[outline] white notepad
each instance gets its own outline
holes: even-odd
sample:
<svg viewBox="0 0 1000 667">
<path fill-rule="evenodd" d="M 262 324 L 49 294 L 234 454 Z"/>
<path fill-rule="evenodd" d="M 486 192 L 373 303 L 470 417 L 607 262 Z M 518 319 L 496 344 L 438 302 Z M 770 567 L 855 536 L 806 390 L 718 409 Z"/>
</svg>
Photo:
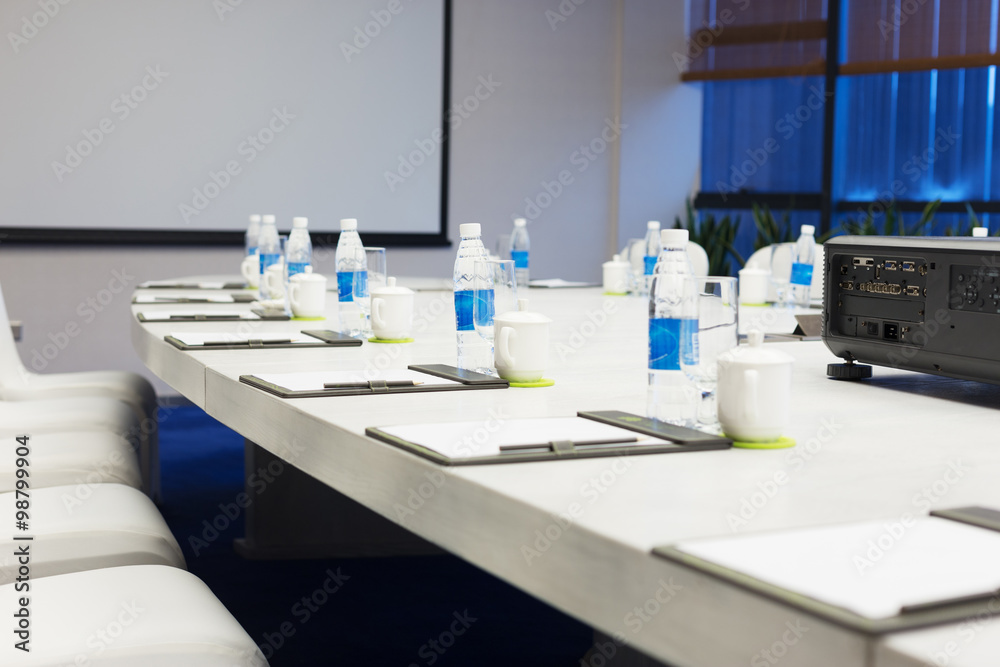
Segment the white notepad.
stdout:
<svg viewBox="0 0 1000 667">
<path fill-rule="evenodd" d="M 462 422 L 407 425 L 380 427 L 379 431 L 455 459 L 502 455 L 500 446 L 537 444 L 543 446 L 550 442 L 568 440 L 576 443 L 590 441 L 631 439 L 632 442 L 605 445 L 611 447 L 654 444 L 663 445 L 665 441 L 614 426 L 578 417 L 511 419 L 498 424 L 484 424 L 483 420 Z"/>
<path fill-rule="evenodd" d="M 245 343 L 251 340 L 264 342 L 287 341 L 298 344 L 305 343 L 315 344 L 322 341 L 316 338 L 296 332 L 282 333 L 256 333 L 246 334 L 226 332 L 173 332 L 168 334 L 185 345 L 192 346 L 236 344 Z"/>
<path fill-rule="evenodd" d="M 386 370 L 375 373 L 368 371 L 316 371 L 293 373 L 269 373 L 255 374 L 256 379 L 275 385 L 289 391 L 324 391 L 324 384 L 341 384 L 364 383 L 377 380 L 392 381 L 410 381 L 420 382 L 425 386 L 461 385 L 461 383 L 449 379 L 441 378 L 416 371 L 406 369 L 402 370 Z"/>
<path fill-rule="evenodd" d="M 194 286 L 199 289 L 224 289 L 228 283 L 220 281 L 212 281 L 189 283 L 180 282 L 176 280 L 156 280 L 152 281 L 147 281 L 139 285 L 139 288 L 159 288 L 176 287 L 180 288 Z"/>
<path fill-rule="evenodd" d="M 252 312 L 246 311 L 224 312 L 225 311 L 209 312 L 205 312 L 205 310 L 181 309 L 163 309 L 165 310 L 146 311 L 142 311 L 136 315 L 141 315 L 143 319 L 150 320 L 165 320 L 183 318 L 193 318 L 202 317 L 206 318 L 219 317 L 231 320 L 235 319 L 253 321 L 261 320 L 260 316 Z"/>
<path fill-rule="evenodd" d="M 569 281 L 559 278 L 555 279 L 532 280 L 528 283 L 530 287 L 559 289 L 560 288 L 578 288 L 599 286 L 595 283 L 573 281 Z"/>
<path fill-rule="evenodd" d="M 195 297 L 188 295 L 143 294 L 135 297 L 134 302 L 138 304 L 146 304 L 169 303 L 188 298 L 207 303 L 236 303 L 235 299 L 231 295 L 208 296 L 203 297 L 199 296 Z"/>
<path fill-rule="evenodd" d="M 687 542 L 675 545 L 676 549 L 795 593 L 846 609 L 873 620 L 898 616 L 903 607 L 937 603 L 967 596 L 987 594 L 1000 590 L 1000 532 L 981 528 L 938 517 L 921 517 L 907 528 L 897 519 Z"/>
</svg>

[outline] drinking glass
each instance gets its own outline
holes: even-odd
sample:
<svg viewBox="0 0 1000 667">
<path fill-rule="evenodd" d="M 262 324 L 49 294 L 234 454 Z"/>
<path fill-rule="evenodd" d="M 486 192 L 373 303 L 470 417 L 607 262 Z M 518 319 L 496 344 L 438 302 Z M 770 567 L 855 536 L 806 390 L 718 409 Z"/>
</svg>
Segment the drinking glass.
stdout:
<svg viewBox="0 0 1000 667">
<path fill-rule="evenodd" d="M 473 315 L 475 330 L 490 344 L 490 367 L 482 370 L 491 374 L 497 373 L 493 367 L 494 321 L 496 315 L 516 310 L 516 283 L 514 263 L 512 260 L 478 260 L 474 263 L 473 286 Z"/>
<path fill-rule="evenodd" d="M 776 305 L 788 307 L 792 305 L 790 281 L 794 243 L 779 243 L 771 245 L 771 258 L 770 263 L 772 284 L 774 285 L 776 296 Z"/>
<path fill-rule="evenodd" d="M 644 264 L 645 244 L 644 239 L 640 239 L 632 238 L 627 241 L 620 255 L 621 259 L 628 262 L 631 266 L 629 278 L 629 292 L 633 294 L 639 294 L 642 292 L 640 283 L 644 278 Z"/>
<path fill-rule="evenodd" d="M 719 432 L 715 391 L 718 379 L 718 356 L 736 347 L 738 343 L 738 302 L 736 277 L 693 277 L 697 298 L 697 325 L 687 334 L 681 336 L 680 353 L 682 369 L 701 394 L 697 414 L 698 426 L 706 431 Z"/>
<path fill-rule="evenodd" d="M 360 317 L 362 321 L 362 331 L 364 337 L 373 337 L 371 326 L 371 291 L 385 286 L 387 273 L 386 262 L 386 253 L 384 247 L 364 247 L 367 269 L 365 273 L 358 276 L 353 285 L 353 299 L 360 311 Z"/>
</svg>

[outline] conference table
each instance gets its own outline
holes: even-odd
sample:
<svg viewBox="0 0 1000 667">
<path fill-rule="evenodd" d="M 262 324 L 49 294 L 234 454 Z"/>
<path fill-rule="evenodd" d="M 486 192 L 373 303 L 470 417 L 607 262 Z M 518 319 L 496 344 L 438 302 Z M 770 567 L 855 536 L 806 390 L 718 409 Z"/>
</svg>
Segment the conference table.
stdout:
<svg viewBox="0 0 1000 667">
<path fill-rule="evenodd" d="M 476 425 L 469 433 L 507 419 L 576 415 L 577 411 L 614 410 L 644 414 L 646 401 L 647 309 L 643 299 L 603 295 L 599 289 L 528 289 L 529 309 L 552 317 L 549 376 L 556 384 L 543 388 L 283 399 L 239 381 L 240 375 L 321 370 L 401 369 L 415 363 L 456 363 L 453 295 L 444 289 L 416 291 L 414 343 L 338 348 L 215 350 L 182 351 L 163 339 L 176 331 L 257 331 L 265 333 L 338 328 L 336 293 L 327 293 L 327 322 L 141 323 L 135 315 L 179 306 L 133 304 L 132 337 L 136 352 L 152 372 L 213 417 L 242 435 L 265 455 L 284 462 L 389 523 L 466 560 L 594 628 L 598 653 L 614 653 L 620 664 L 654 664 L 642 655 L 676 666 L 763 665 L 850 665 L 997 664 L 1000 630 L 996 621 L 981 618 L 972 637 L 960 622 L 887 635 L 868 635 L 651 554 L 652 548 L 694 539 L 872 520 L 896 521 L 905 514 L 919 514 L 927 497 L 933 509 L 974 505 L 1000 506 L 1000 451 L 994 434 L 1000 394 L 991 386 L 877 367 L 871 381 L 839 382 L 826 378 L 826 365 L 837 360 L 820 341 L 767 342 L 794 357 L 792 419 L 787 435 L 799 443 L 793 449 L 765 451 L 738 449 L 670 454 L 446 467 L 366 436 L 365 428 L 403 424 L 468 421 Z M 791 312 L 772 308 L 742 308 L 741 327 L 788 333 L 795 324 Z M 246 312 L 246 304 L 198 304 L 214 313 Z M 939 483 L 957 464 L 963 474 L 942 491 Z M 136 294 L 189 295 L 196 293 L 139 289 Z M 441 286 L 441 281 L 410 281 L 415 287 Z M 298 508 L 316 517 L 324 507 Z"/>
</svg>

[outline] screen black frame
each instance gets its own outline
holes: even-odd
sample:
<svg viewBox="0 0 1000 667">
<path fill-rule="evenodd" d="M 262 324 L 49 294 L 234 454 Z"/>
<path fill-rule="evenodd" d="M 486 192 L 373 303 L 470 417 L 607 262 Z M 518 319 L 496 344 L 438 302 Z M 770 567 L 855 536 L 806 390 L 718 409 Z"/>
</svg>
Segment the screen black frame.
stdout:
<svg viewBox="0 0 1000 667">
<path fill-rule="evenodd" d="M 10 227 L 0 226 L 0 242 L 45 245 L 90 245 L 113 246 L 125 245 L 162 246 L 168 245 L 189 246 L 242 246 L 246 234 L 242 231 L 151 230 L 96 228 Z M 451 102 L 452 16 L 452 0 L 443 0 L 442 103 L 441 179 L 439 208 L 440 214 L 439 229 L 436 233 L 366 232 L 364 238 L 367 245 L 391 247 L 449 247 L 451 243 L 448 238 L 448 210 L 450 158 L 450 132 L 447 117 Z M 324 236 L 329 243 L 336 244 L 337 232 L 319 232 L 312 234 Z"/>
</svg>

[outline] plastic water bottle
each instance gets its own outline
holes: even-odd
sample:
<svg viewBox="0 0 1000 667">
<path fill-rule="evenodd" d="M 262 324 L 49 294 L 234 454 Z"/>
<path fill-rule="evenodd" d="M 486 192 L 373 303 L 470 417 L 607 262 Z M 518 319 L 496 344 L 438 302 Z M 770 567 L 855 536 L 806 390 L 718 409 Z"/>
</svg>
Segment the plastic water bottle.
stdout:
<svg viewBox="0 0 1000 667">
<path fill-rule="evenodd" d="M 681 368 L 681 354 L 688 352 L 693 348 L 680 349 L 682 337 L 689 337 L 689 342 L 697 331 L 697 295 L 693 280 L 693 270 L 686 250 L 688 231 L 681 229 L 670 229 L 661 231 L 662 250 L 653 272 L 649 306 L 649 383 L 647 401 L 647 417 L 678 425 L 691 426 L 695 423 L 698 395 L 696 389 Z"/>
<path fill-rule="evenodd" d="M 340 233 L 335 257 L 337 270 L 339 309 L 342 332 L 354 337 L 363 336 L 365 325 L 362 311 L 353 299 L 356 283 L 362 288 L 367 285 L 367 265 L 364 247 L 357 231 L 357 219 L 341 219 L 340 224 Z"/>
<path fill-rule="evenodd" d="M 245 236 L 245 245 L 246 255 L 249 256 L 258 254 L 259 237 L 261 225 L 261 215 L 255 214 L 249 216 L 249 224 Z"/>
<path fill-rule="evenodd" d="M 307 267 L 311 265 L 312 247 L 310 236 L 307 229 L 308 219 L 304 217 L 294 217 L 293 222 L 293 227 L 286 244 L 285 251 L 286 280 L 299 273 L 305 272 Z"/>
<path fill-rule="evenodd" d="M 476 261 L 487 258 L 488 254 L 481 240 L 481 225 L 477 223 L 466 223 L 460 225 L 461 242 L 458 251 L 453 272 L 457 338 L 458 368 L 487 373 L 492 366 L 491 348 L 488 342 L 475 330 L 473 306 L 474 305 L 473 288 L 474 266 Z"/>
<path fill-rule="evenodd" d="M 259 297 L 262 301 L 270 298 L 266 288 L 265 274 L 269 266 L 281 262 L 282 256 L 280 241 L 276 226 L 276 219 L 274 215 L 264 215 L 258 239 L 258 252 L 260 260 Z"/>
<path fill-rule="evenodd" d="M 510 254 L 515 266 L 515 276 L 517 287 L 522 288 L 527 288 L 529 281 L 529 257 L 530 243 L 528 233 L 526 227 L 526 219 L 522 218 L 518 218 L 514 220 L 514 230 L 510 238 Z"/>
<path fill-rule="evenodd" d="M 802 225 L 799 238 L 794 246 L 792 254 L 792 266 L 790 280 L 793 302 L 799 306 L 806 307 L 810 306 L 810 298 L 816 248 L 813 225 Z"/>
<path fill-rule="evenodd" d="M 649 221 L 647 224 L 647 232 L 644 241 L 644 254 L 643 261 L 644 273 L 643 278 L 639 283 L 640 295 L 649 295 L 654 271 L 659 258 L 661 249 L 660 228 L 661 226 L 659 221 Z"/>
</svg>

